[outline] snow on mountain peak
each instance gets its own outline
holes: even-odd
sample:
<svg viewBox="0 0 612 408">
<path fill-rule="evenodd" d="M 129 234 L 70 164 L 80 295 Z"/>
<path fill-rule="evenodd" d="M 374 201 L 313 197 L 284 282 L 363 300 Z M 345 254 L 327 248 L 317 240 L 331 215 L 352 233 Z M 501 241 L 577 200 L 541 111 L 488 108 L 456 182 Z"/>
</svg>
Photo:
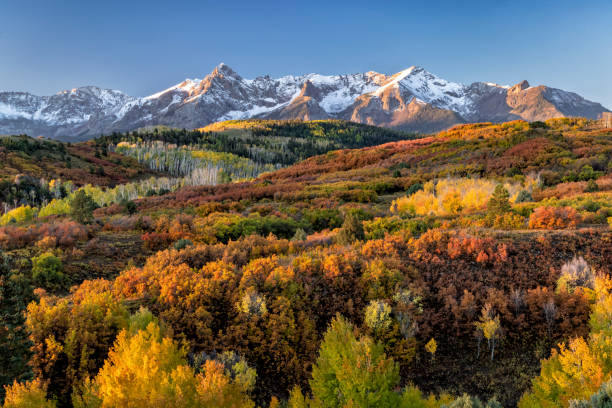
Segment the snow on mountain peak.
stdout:
<svg viewBox="0 0 612 408">
<path fill-rule="evenodd" d="M 508 85 L 501 85 L 496 83 L 488 82 L 484 82 L 484 84 L 489 85 L 487 86 L 493 87 L 505 89 L 509 89 L 511 87 Z"/>
<path fill-rule="evenodd" d="M 372 92 L 372 96 L 380 98 L 384 94 L 386 90 L 396 88 L 412 95 L 417 99 L 426 103 L 429 103 L 443 109 L 453 110 L 462 114 L 468 114 L 472 109 L 470 100 L 466 96 L 466 86 L 458 83 L 450 82 L 430 73 L 421 67 L 416 66 L 412 66 L 393 75 L 384 85 Z"/>
<path fill-rule="evenodd" d="M 214 77 L 219 76 L 227 76 L 231 77 L 240 78 L 240 77 L 234 70 L 224 63 L 220 63 L 220 64 L 216 66 L 210 75 L 210 76 Z"/>
<path fill-rule="evenodd" d="M 159 98 L 166 93 L 171 92 L 176 90 L 185 92 L 189 94 L 195 87 L 201 83 L 201 79 L 189 79 L 189 78 L 178 84 L 157 93 L 148 96 L 141 99 L 146 100 L 154 100 Z"/>
<path fill-rule="evenodd" d="M 379 97 L 389 88 L 398 86 L 398 84 L 408 76 L 414 72 L 418 67 L 412 66 L 408 68 L 397 73 L 393 75 L 387 83 L 380 87 L 375 91 L 374 90 L 373 95 Z"/>
<path fill-rule="evenodd" d="M 434 109 L 450 111 L 443 114 L 451 121 L 437 126 L 466 121 L 491 121 L 509 120 L 517 116 L 505 102 L 513 89 L 526 90 L 529 84 L 524 83 L 511 87 L 483 82 L 476 82 L 468 86 L 445 80 L 415 65 L 391 75 L 370 71 L 363 73 L 336 75 L 315 74 L 289 75 L 274 79 L 267 75 L 249 79 L 242 78 L 225 63 L 221 63 L 202 79 L 188 79 L 162 91 L 142 98 L 134 98 L 118 91 L 93 87 L 80 87 L 59 92 L 54 95 L 41 97 L 22 92 L 0 92 L 0 132 L 26 132 L 56 136 L 98 134 L 115 130 L 122 131 L 156 124 L 188 128 L 197 128 L 216 121 L 231 119 L 256 118 L 291 118 L 328 117 L 389 126 L 409 126 L 413 114 L 425 103 Z M 533 92 L 543 92 L 547 101 L 561 107 L 564 113 L 592 117 L 606 110 L 598 104 L 587 101 L 575 94 L 538 86 Z M 428 125 L 420 128 L 429 131 L 435 129 Z M 512 96 L 521 103 L 519 92 Z M 410 107 L 398 115 L 393 112 Z M 539 112 L 535 106 L 532 111 Z"/>
</svg>

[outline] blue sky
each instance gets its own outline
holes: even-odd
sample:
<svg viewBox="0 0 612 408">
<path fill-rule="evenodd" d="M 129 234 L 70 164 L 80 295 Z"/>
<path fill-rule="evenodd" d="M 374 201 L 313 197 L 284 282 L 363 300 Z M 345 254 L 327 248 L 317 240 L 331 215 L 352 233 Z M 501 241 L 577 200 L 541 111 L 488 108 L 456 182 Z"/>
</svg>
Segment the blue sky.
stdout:
<svg viewBox="0 0 612 408">
<path fill-rule="evenodd" d="M 0 0 L 0 90 L 23 90 L 43 95 L 83 85 L 95 85 L 122 90 L 134 96 L 143 96 L 156 92 L 188 78 L 203 77 L 222 61 L 247 78 L 265 74 L 276 76 L 314 72 L 325 74 L 375 71 L 393 73 L 416 64 L 448 80 L 468 83 L 479 80 L 511 85 L 527 78 L 531 84 L 544 84 L 573 91 L 612 108 L 612 2 L 595 0 L 575 1 L 398 1 L 213 1 L 122 1 Z"/>
</svg>

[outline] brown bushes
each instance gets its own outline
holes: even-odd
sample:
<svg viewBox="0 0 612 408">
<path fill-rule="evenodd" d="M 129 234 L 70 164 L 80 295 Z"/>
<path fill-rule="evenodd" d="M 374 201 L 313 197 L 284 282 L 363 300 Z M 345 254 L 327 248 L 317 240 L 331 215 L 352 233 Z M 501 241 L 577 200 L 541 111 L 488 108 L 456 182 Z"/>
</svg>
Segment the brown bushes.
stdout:
<svg viewBox="0 0 612 408">
<path fill-rule="evenodd" d="M 85 240 L 88 236 L 88 231 L 86 227 L 74 221 L 65 221 L 58 223 L 45 223 L 32 227 L 28 228 L 13 226 L 8 226 L 0 228 L 0 247 L 4 249 L 11 249 L 20 248 L 50 236 L 55 239 L 56 244 L 62 247 L 70 247 L 74 246 L 76 242 Z M 47 244 L 50 244 L 50 240 L 47 240 Z"/>
<path fill-rule="evenodd" d="M 144 246 L 148 249 L 156 251 L 163 249 L 170 245 L 172 241 L 170 234 L 167 233 L 149 232 L 142 235 L 142 239 L 144 242 Z"/>
</svg>

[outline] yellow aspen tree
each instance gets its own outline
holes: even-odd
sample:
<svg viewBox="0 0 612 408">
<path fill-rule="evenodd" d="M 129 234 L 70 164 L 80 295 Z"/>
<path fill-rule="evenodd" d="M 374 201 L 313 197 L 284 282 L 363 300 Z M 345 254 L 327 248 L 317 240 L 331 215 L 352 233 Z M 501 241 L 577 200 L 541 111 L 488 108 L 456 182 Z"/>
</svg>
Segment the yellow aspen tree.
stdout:
<svg viewBox="0 0 612 408">
<path fill-rule="evenodd" d="M 476 324 L 477 328 L 481 331 L 484 338 L 487 339 L 488 345 L 491 352 L 491 360 L 495 359 L 494 358 L 495 346 L 496 340 L 499 338 L 501 326 L 499 317 L 492 309 L 491 305 L 487 303 L 483 308 L 481 314 L 480 320 Z"/>
<path fill-rule="evenodd" d="M 432 357 L 432 359 L 435 359 L 435 354 L 437 350 L 437 343 L 434 338 L 431 338 L 425 346 L 426 351 L 430 353 Z"/>
</svg>

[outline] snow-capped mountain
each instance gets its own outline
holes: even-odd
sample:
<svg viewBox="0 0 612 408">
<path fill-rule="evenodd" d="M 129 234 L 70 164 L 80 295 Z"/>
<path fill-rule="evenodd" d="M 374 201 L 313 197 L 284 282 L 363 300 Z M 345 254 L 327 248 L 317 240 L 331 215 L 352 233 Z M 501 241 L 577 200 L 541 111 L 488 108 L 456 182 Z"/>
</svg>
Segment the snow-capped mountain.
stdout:
<svg viewBox="0 0 612 408">
<path fill-rule="evenodd" d="M 0 92 L 0 133 L 7 134 L 25 133 L 35 136 L 41 135 L 50 137 L 69 138 L 80 135 L 86 136 L 99 134 L 106 131 L 121 114 L 121 110 L 129 103 L 137 99 L 128 96 L 118 91 L 103 89 L 92 86 L 63 91 L 51 96 L 45 96 L 41 97 L 22 92 Z"/>
<path fill-rule="evenodd" d="M 118 91 L 89 87 L 78 88 L 43 97 L 21 92 L 0 92 L 0 134 L 24 133 L 62 139 L 84 139 L 115 131 L 129 131 L 143 126 L 158 125 L 186 128 L 199 128 L 213 122 L 231 119 L 260 118 L 305 120 L 335 118 L 414 131 L 431 132 L 443 129 L 458 123 L 482 121 L 500 122 L 514 119 L 539 120 L 563 116 L 582 116 L 594 118 L 609 110 L 574 93 L 543 86 L 532 87 L 525 81 L 511 87 L 482 82 L 465 85 L 444 80 L 418 67 L 412 67 L 390 76 L 371 71 L 366 73 L 345 75 L 318 75 L 287 76 L 275 79 L 265 76 L 245 80 L 225 64 L 221 64 L 202 79 L 189 79 L 158 93 L 142 98 L 135 98 Z"/>
</svg>

